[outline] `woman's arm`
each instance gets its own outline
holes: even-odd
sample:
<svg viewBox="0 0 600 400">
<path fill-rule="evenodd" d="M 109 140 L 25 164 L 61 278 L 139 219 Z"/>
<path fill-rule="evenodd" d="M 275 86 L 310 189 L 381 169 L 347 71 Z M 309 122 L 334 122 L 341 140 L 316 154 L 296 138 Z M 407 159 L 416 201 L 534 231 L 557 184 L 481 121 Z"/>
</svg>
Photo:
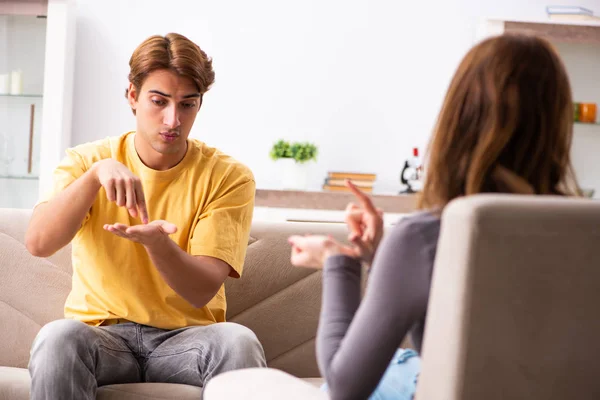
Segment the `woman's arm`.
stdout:
<svg viewBox="0 0 600 400">
<path fill-rule="evenodd" d="M 402 220 L 383 240 L 374 260 L 365 297 L 360 304 L 360 288 L 361 268 L 358 260 L 342 255 L 334 256 L 327 259 L 324 272 L 322 309 L 317 338 L 317 353 L 320 369 L 327 381 L 332 399 L 366 399 L 375 389 L 400 343 L 414 323 L 425 315 L 428 300 L 433 257 L 429 241 L 437 239 L 437 231 L 432 235 L 423 229 L 439 229 L 439 223 L 422 223 L 418 217 Z"/>
</svg>

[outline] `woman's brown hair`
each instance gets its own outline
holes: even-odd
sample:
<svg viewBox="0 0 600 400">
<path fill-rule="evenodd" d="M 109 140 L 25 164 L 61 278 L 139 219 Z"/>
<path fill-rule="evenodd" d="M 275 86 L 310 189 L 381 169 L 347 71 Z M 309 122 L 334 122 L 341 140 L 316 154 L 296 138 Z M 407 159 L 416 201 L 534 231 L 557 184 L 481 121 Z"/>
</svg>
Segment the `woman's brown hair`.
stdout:
<svg viewBox="0 0 600 400">
<path fill-rule="evenodd" d="M 129 61 L 130 71 L 128 78 L 136 89 L 136 93 L 139 93 L 146 78 L 153 71 L 164 69 L 171 70 L 180 75 L 191 79 L 195 84 L 201 96 L 207 91 L 214 82 L 215 75 L 212 66 L 212 61 L 200 47 L 184 36 L 176 33 L 170 33 L 165 36 L 155 35 L 148 38 L 135 49 Z M 124 94 L 127 98 L 128 89 Z"/>
<path fill-rule="evenodd" d="M 440 209 L 455 198 L 476 193 L 505 191 L 494 178 L 495 168 L 503 168 L 517 175 L 529 184 L 535 194 L 577 194 L 578 190 L 570 159 L 573 124 L 573 109 L 570 84 L 563 63 L 551 45 L 545 40 L 535 36 L 508 34 L 485 40 L 473 47 L 463 59 L 450 84 L 429 146 L 424 185 L 419 200 L 419 208 Z"/>
</svg>

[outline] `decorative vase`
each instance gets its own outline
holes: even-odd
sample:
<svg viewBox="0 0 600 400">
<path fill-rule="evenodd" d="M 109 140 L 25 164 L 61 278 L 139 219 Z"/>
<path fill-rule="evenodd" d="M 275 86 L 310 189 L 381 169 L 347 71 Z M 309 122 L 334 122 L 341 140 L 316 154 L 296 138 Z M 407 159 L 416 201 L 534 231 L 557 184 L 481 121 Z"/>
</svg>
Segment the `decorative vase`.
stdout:
<svg viewBox="0 0 600 400">
<path fill-rule="evenodd" d="M 307 163 L 299 163 L 291 158 L 283 158 L 278 160 L 279 168 L 280 166 L 281 185 L 282 189 L 289 190 L 306 190 L 308 186 L 308 173 L 309 171 Z"/>
</svg>

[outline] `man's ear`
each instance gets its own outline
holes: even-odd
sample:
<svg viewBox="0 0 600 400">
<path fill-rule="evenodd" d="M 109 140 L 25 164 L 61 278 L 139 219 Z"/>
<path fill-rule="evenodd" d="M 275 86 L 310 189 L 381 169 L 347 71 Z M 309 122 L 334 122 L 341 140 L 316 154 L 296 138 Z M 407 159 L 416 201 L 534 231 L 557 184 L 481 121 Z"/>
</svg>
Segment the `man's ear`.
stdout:
<svg viewBox="0 0 600 400">
<path fill-rule="evenodd" d="M 132 83 L 129 83 L 127 94 L 127 99 L 132 110 L 135 110 L 137 105 L 137 101 L 138 95 L 137 91 L 135 87 Z"/>
</svg>

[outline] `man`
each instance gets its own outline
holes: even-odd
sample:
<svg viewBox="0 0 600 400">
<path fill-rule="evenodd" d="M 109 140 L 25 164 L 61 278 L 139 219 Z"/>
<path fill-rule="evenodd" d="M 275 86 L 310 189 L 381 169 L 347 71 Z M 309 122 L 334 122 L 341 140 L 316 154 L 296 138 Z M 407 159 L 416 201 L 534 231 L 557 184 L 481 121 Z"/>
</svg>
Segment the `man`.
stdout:
<svg viewBox="0 0 600 400">
<path fill-rule="evenodd" d="M 136 382 L 171 382 L 202 386 L 213 376 L 221 372 L 239 368 L 265 366 L 264 352 L 255 335 L 244 326 L 224 322 L 226 307 L 223 283 L 228 276 L 237 278 L 241 275 L 253 211 L 255 184 L 251 171 L 242 164 L 201 142 L 188 137 L 206 92 L 214 81 L 212 62 L 198 46 L 182 35 L 151 36 L 135 50 L 130 60 L 129 84 L 126 96 L 136 119 L 136 131 L 71 148 L 54 173 L 54 189 L 35 207 L 26 236 L 26 248 L 35 256 L 49 256 L 72 241 L 73 259 L 72 290 L 65 304 L 65 320 L 54 321 L 42 328 L 33 345 L 29 368 L 32 379 L 31 399 L 95 399 L 98 385 Z"/>
</svg>

